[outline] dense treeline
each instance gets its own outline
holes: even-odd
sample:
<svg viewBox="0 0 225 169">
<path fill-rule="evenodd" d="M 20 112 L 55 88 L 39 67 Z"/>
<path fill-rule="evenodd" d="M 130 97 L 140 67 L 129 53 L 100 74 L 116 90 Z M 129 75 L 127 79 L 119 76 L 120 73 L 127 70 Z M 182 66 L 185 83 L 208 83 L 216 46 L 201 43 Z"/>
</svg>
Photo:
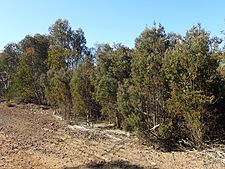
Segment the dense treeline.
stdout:
<svg viewBox="0 0 225 169">
<path fill-rule="evenodd" d="M 8 100 L 15 99 L 26 103 L 47 104 L 58 108 L 65 119 L 71 119 L 79 116 L 86 117 L 90 120 L 101 118 L 112 122 L 119 128 L 135 132 L 139 137 L 147 140 L 156 139 L 160 141 L 176 142 L 181 139 L 191 141 L 196 147 L 201 148 L 203 141 L 224 140 L 225 118 L 225 102 L 224 98 L 225 92 L 224 73 L 223 69 L 224 63 L 224 54 L 221 48 L 221 39 L 213 37 L 199 25 L 193 27 L 183 36 L 173 33 L 166 33 L 162 25 L 155 25 L 151 28 L 147 28 L 135 39 L 135 46 L 132 50 L 121 44 L 116 44 L 112 46 L 108 44 L 101 44 L 92 49 L 87 47 L 83 29 L 73 30 L 70 26 L 68 21 L 59 19 L 49 29 L 49 35 L 41 35 L 27 36 L 18 43 L 11 43 L 6 45 L 0 57 L 0 94 Z M 153 130 L 154 126 L 158 129 Z"/>
</svg>

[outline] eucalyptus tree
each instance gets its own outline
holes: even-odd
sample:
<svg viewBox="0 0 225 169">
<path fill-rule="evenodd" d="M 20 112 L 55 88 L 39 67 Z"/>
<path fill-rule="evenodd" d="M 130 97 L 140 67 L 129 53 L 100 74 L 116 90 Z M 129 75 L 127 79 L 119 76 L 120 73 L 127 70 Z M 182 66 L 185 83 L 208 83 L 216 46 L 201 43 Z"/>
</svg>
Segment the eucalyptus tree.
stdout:
<svg viewBox="0 0 225 169">
<path fill-rule="evenodd" d="M 43 74 L 42 77 L 42 85 L 45 89 L 45 93 L 48 103 L 57 107 L 61 109 L 61 113 L 63 113 L 65 118 L 70 118 L 72 115 L 72 109 L 73 105 L 72 100 L 72 95 L 70 86 L 73 70 L 78 69 L 79 65 L 83 63 L 85 56 L 89 54 L 90 52 L 86 45 L 86 40 L 82 29 L 74 30 L 72 28 L 67 20 L 58 19 L 53 25 L 49 27 L 49 31 L 50 45 L 46 62 L 48 69 L 47 75 Z"/>
<path fill-rule="evenodd" d="M 48 36 L 37 34 L 34 37 L 30 36 L 26 36 L 19 44 L 21 48 L 21 54 L 18 59 L 18 64 L 17 68 L 15 72 L 13 91 L 17 93 L 15 94 L 22 99 L 21 100 L 38 103 L 39 104 L 43 104 L 45 99 L 44 96 L 44 91 L 40 83 L 40 78 L 42 74 L 46 74 L 47 70 L 47 65 L 46 67 L 45 60 L 47 59 L 49 47 L 49 40 Z"/>
<path fill-rule="evenodd" d="M 2 95 L 6 96 L 8 93 L 8 96 L 13 83 L 13 79 L 15 75 L 17 67 L 19 63 L 19 56 L 21 53 L 21 51 L 19 45 L 15 43 L 8 43 L 4 48 L 3 52 L 1 53 L 0 60 L 0 81 L 1 95 Z"/>
</svg>

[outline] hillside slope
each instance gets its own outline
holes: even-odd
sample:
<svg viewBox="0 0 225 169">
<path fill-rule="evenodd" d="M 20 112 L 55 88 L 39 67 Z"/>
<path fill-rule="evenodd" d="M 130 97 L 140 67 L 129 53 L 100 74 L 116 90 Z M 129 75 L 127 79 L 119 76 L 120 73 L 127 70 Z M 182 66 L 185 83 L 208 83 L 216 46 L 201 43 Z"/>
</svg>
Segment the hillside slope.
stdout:
<svg viewBox="0 0 225 169">
<path fill-rule="evenodd" d="M 79 168 L 134 168 L 138 169 L 145 168 L 164 169 L 171 168 L 175 169 L 188 168 L 197 168 L 199 169 L 204 168 L 217 169 L 225 167 L 221 162 L 209 157 L 206 153 L 194 151 L 192 152 L 162 152 L 138 143 L 137 139 L 133 136 L 126 135 L 126 133 L 118 132 L 111 130 L 90 130 L 80 127 L 69 127 L 64 121 L 59 119 L 52 115 L 52 110 L 44 110 L 43 108 L 33 105 L 18 105 L 14 107 L 7 107 L 4 103 L 0 103 L 0 168 L 12 169 L 17 168 L 25 169 L 27 168 L 32 169 Z"/>
</svg>

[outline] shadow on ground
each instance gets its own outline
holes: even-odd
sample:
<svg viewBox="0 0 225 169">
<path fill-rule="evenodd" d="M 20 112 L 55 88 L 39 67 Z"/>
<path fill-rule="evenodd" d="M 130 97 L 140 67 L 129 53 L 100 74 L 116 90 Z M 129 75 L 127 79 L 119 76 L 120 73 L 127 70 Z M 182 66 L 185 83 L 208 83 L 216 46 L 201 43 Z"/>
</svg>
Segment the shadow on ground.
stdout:
<svg viewBox="0 0 225 169">
<path fill-rule="evenodd" d="M 111 162 L 102 162 L 98 163 L 92 162 L 81 166 L 75 167 L 70 167 L 64 169 L 158 169 L 160 168 L 152 167 L 144 167 L 132 164 L 126 161 L 113 161 Z"/>
</svg>

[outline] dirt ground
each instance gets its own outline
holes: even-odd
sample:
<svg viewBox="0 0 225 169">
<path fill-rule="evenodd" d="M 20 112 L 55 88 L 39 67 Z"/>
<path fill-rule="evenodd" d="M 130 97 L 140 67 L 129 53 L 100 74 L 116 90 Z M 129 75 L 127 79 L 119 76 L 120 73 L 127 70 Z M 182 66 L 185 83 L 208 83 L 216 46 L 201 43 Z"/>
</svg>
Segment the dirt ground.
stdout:
<svg viewBox="0 0 225 169">
<path fill-rule="evenodd" d="M 0 169 L 55 169 L 59 168 L 76 169 L 95 169 L 99 168 L 103 169 L 114 168 L 118 169 L 122 168 L 131 169 L 142 169 L 146 168 L 153 169 L 181 169 L 185 168 L 190 169 L 219 169 L 225 168 L 225 166 L 222 161 L 215 158 L 212 153 L 208 155 L 205 151 L 165 152 L 153 149 L 154 148 L 145 145 L 141 145 L 135 137 L 123 132 L 110 130 L 94 129 L 96 130 L 89 129 L 79 126 L 69 126 L 62 120 L 52 114 L 52 110 L 45 110 L 44 108 L 33 105 L 18 105 L 14 107 L 7 107 L 4 103 L 0 103 Z"/>
</svg>

